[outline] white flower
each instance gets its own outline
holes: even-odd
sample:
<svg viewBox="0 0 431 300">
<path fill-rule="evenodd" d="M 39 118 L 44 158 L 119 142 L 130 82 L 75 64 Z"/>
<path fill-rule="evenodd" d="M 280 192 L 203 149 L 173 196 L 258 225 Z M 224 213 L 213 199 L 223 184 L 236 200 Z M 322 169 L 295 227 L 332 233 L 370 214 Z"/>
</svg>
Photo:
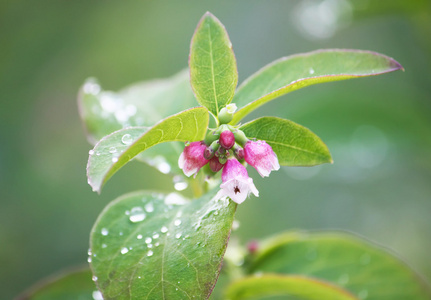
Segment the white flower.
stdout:
<svg viewBox="0 0 431 300">
<path fill-rule="evenodd" d="M 218 193 L 216 197 L 221 198 L 227 196 L 235 202 L 239 204 L 243 202 L 248 196 L 251 193 L 258 197 L 259 193 L 254 184 L 252 178 L 249 177 L 246 169 L 236 158 L 232 158 L 227 160 L 227 161 L 223 168 L 222 175 L 222 183 L 220 186 L 221 189 Z"/>
</svg>

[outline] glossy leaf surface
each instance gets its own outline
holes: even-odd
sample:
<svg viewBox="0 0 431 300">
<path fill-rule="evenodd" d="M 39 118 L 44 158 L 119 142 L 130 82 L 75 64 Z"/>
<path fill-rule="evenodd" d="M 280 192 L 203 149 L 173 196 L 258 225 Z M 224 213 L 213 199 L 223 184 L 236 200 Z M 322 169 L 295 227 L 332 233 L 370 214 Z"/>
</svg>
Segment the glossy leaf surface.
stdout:
<svg viewBox="0 0 431 300">
<path fill-rule="evenodd" d="M 17 297 L 15 300 L 74 300 L 78 299 L 87 300 L 98 300 L 99 293 L 92 279 L 92 274 L 89 268 L 77 269 L 64 272 L 53 276 L 42 281 L 36 285 L 27 292 Z"/>
<path fill-rule="evenodd" d="M 402 261 L 391 253 L 367 241 L 349 234 L 329 232 L 314 233 L 310 234 L 297 232 L 285 234 L 274 238 L 262 245 L 262 250 L 257 254 L 248 271 L 252 273 L 257 272 L 307 276 L 329 282 L 347 290 L 360 299 L 377 300 L 402 300 L 406 299 L 425 300 L 431 299 L 431 294 L 429 289 L 417 274 Z"/>
<path fill-rule="evenodd" d="M 254 138 L 260 140 L 265 140 L 272 148 L 277 155 L 280 165 L 291 166 L 311 166 L 326 163 L 331 163 L 332 159 L 329 151 L 327 147 L 321 140 L 321 139 L 308 129 L 291 121 L 274 117 L 263 117 L 245 124 L 239 128 L 244 132 L 249 139 Z"/>
<path fill-rule="evenodd" d="M 94 225 L 91 235 L 91 265 L 94 275 L 98 277 L 97 284 L 106 299 L 207 299 L 213 288 L 218 276 L 232 225 L 236 204 L 226 199 L 211 199 L 216 192 L 211 192 L 203 197 L 190 202 L 177 194 L 162 194 L 146 192 L 139 192 L 120 197 L 105 208 Z"/>
<path fill-rule="evenodd" d="M 320 50 L 281 58 L 266 66 L 254 74 L 242 83 L 238 89 L 233 101 L 239 108 L 231 123 L 234 124 L 238 122 L 252 111 L 269 101 L 292 91 L 308 86 L 320 83 L 343 80 L 353 78 L 376 75 L 402 69 L 401 65 L 393 59 L 381 54 L 375 52 L 356 50 L 331 49 L 329 50 Z"/>
<path fill-rule="evenodd" d="M 135 84 L 116 92 L 104 90 L 96 80 L 91 78 L 86 81 L 80 90 L 78 100 L 79 112 L 86 131 L 89 142 L 94 145 L 103 137 L 115 131 L 130 127 L 148 127 L 152 126 L 164 118 L 196 105 L 197 103 L 190 86 L 189 74 L 188 70 L 184 70 L 169 78 L 146 81 Z M 177 166 L 177 160 L 183 147 L 176 142 L 159 145 L 138 155 L 137 159 L 144 161 L 156 167 L 159 171 L 166 173 L 183 174 Z M 166 166 L 171 166 L 167 170 Z"/>
<path fill-rule="evenodd" d="M 310 278 L 299 276 L 287 276 L 271 274 L 264 275 L 247 277 L 233 282 L 228 288 L 226 294 L 226 298 L 231 300 L 256 299 L 262 297 L 275 296 L 296 297 L 293 299 L 310 300 L 320 300 L 324 299 L 339 300 L 357 300 L 358 298 L 346 291 L 329 283 Z"/>
<path fill-rule="evenodd" d="M 117 131 L 105 137 L 97 143 L 93 150 L 91 151 L 87 166 L 87 173 L 88 181 L 94 191 L 100 192 L 102 186 L 112 175 L 133 158 L 143 151 L 155 145 L 166 142 L 179 141 L 193 141 L 202 140 L 205 134 L 208 124 L 208 112 L 206 108 L 200 107 L 184 111 L 163 120 L 151 128 L 137 127 L 128 128 Z"/>
<path fill-rule="evenodd" d="M 231 43 L 224 27 L 216 17 L 207 12 L 202 18 L 197 27 L 191 42 L 190 57 L 189 61 L 190 71 L 190 79 L 193 90 L 199 103 L 205 107 L 217 117 L 220 109 L 232 100 L 236 87 L 238 79 L 236 60 L 233 52 Z"/>
</svg>

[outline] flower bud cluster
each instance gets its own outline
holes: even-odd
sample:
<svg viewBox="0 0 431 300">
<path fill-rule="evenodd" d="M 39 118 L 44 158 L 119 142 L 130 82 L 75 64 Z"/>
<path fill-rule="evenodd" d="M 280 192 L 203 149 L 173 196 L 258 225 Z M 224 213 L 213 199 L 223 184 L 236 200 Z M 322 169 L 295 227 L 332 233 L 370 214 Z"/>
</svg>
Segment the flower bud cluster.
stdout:
<svg viewBox="0 0 431 300">
<path fill-rule="evenodd" d="M 247 197 L 251 193 L 258 197 L 258 191 L 255 186 L 252 179 L 248 175 L 246 168 L 240 161 L 244 161 L 256 169 L 263 178 L 270 175 L 271 171 L 280 169 L 277 157 L 269 144 L 262 140 L 253 141 L 248 139 L 243 132 L 236 127 L 228 125 L 225 122 L 216 129 L 211 131 L 203 141 L 189 143 L 184 149 L 179 158 L 179 166 L 184 172 L 186 176 L 196 175 L 199 170 L 204 166 L 208 164 L 212 172 L 216 173 L 222 170 L 222 183 L 217 197 L 227 196 L 237 203 L 242 203 Z M 232 114 L 232 108 L 225 109 L 223 120 L 229 123 L 229 113 Z"/>
</svg>

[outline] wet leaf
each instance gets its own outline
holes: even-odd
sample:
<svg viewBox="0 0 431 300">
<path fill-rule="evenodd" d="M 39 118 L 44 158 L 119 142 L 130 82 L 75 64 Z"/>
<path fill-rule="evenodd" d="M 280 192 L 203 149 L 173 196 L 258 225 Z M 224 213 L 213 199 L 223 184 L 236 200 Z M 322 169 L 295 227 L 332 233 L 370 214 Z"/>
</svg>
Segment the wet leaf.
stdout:
<svg viewBox="0 0 431 300">
<path fill-rule="evenodd" d="M 208 123 L 208 112 L 206 108 L 199 107 L 187 110 L 167 118 L 150 128 L 136 127 L 128 128 L 117 131 L 105 137 L 98 142 L 90 154 L 87 166 L 87 172 L 88 182 L 92 187 L 94 191 L 100 191 L 104 183 L 118 170 L 138 154 L 155 145 L 166 142 L 179 141 L 193 141 L 202 140 L 207 129 Z"/>
<path fill-rule="evenodd" d="M 37 284 L 28 291 L 17 297 L 15 300 L 74 300 L 78 299 L 87 300 L 98 300 L 97 296 L 99 293 L 92 279 L 92 274 L 89 268 L 87 268 L 68 270 L 58 274 L 56 274 L 44 280 Z"/>
<path fill-rule="evenodd" d="M 401 65 L 393 59 L 381 54 L 375 52 L 355 50 L 331 49 L 329 50 L 320 50 L 281 58 L 264 67 L 243 82 L 239 87 L 234 97 L 233 101 L 239 108 L 231 123 L 235 124 L 251 112 L 267 102 L 292 91 L 308 86 L 320 83 L 343 80 L 353 78 L 377 75 L 402 69 Z"/>
<path fill-rule="evenodd" d="M 196 105 L 196 100 L 191 89 L 188 69 L 184 70 L 169 78 L 140 82 L 125 88 L 117 92 L 103 90 L 99 83 L 93 78 L 87 79 L 79 91 L 78 102 L 80 116 L 85 128 L 89 142 L 94 145 L 103 137 L 115 131 L 130 127 L 143 127 L 152 126 L 164 118 Z M 176 142 L 158 145 L 138 155 L 137 159 L 154 165 L 158 170 L 160 165 L 170 165 L 169 173 L 182 174 L 181 170 L 177 167 L 177 160 L 183 147 Z"/>
<path fill-rule="evenodd" d="M 265 140 L 272 148 L 277 155 L 280 165 L 291 166 L 311 166 L 326 163 L 332 163 L 332 159 L 329 151 L 326 145 L 322 142 L 320 138 L 308 129 L 291 121 L 274 117 L 263 117 L 245 124 L 239 128 L 244 131 L 248 138 L 254 138 L 260 140 Z"/>
<path fill-rule="evenodd" d="M 253 273 L 257 272 L 307 276 L 308 277 L 329 282 L 349 291 L 360 299 L 379 300 L 403 300 L 407 299 L 424 300 L 431 300 L 431 293 L 429 288 L 411 268 L 393 254 L 386 250 L 358 237 L 344 233 L 328 232 L 312 233 L 294 232 L 277 236 L 263 243 L 261 249 L 249 265 L 248 272 Z"/>
<path fill-rule="evenodd" d="M 199 103 L 207 108 L 213 114 L 217 116 L 221 108 L 228 104 L 232 100 L 237 84 L 238 78 L 236 62 L 231 43 L 224 27 L 218 19 L 210 13 L 208 11 L 202 18 L 197 27 L 192 39 L 189 64 L 190 68 L 190 77 L 192 88 Z"/>
<path fill-rule="evenodd" d="M 125 195 L 114 201 L 106 207 L 99 217 L 91 232 L 91 265 L 94 275 L 98 277 L 97 284 L 106 299 L 207 299 L 213 288 L 218 276 L 232 225 L 236 204 L 226 199 L 210 199 L 215 195 L 215 191 L 193 201 L 189 201 L 176 194 L 164 194 L 141 192 Z"/>
<path fill-rule="evenodd" d="M 226 294 L 226 299 L 234 300 L 251 299 L 256 299 L 256 297 L 278 296 L 295 297 L 294 299 L 309 300 L 320 300 L 324 299 L 339 300 L 356 300 L 359 299 L 343 289 L 326 282 L 310 278 L 299 276 L 287 276 L 271 274 L 265 274 L 267 275 L 245 277 L 232 283 L 228 288 Z"/>
</svg>

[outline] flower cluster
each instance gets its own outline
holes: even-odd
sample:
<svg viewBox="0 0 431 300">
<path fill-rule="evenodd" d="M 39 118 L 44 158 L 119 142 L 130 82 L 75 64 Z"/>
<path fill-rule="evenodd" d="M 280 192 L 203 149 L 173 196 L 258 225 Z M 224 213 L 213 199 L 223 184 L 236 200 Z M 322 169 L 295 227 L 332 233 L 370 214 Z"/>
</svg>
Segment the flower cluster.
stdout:
<svg viewBox="0 0 431 300">
<path fill-rule="evenodd" d="M 251 192 L 257 197 L 259 194 L 252 180 L 248 175 L 246 168 L 240 161 L 243 161 L 255 168 L 262 177 L 268 176 L 272 170 L 277 170 L 280 168 L 277 157 L 269 144 L 262 140 L 253 141 L 248 139 L 243 132 L 236 127 L 225 124 L 223 124 L 216 129 L 211 131 L 205 140 L 196 142 L 188 143 L 179 157 L 179 166 L 184 172 L 186 176 L 194 175 L 203 167 L 208 164 L 211 171 L 216 173 L 222 170 L 222 183 L 217 197 L 227 196 L 237 203 L 242 203 Z"/>
</svg>

